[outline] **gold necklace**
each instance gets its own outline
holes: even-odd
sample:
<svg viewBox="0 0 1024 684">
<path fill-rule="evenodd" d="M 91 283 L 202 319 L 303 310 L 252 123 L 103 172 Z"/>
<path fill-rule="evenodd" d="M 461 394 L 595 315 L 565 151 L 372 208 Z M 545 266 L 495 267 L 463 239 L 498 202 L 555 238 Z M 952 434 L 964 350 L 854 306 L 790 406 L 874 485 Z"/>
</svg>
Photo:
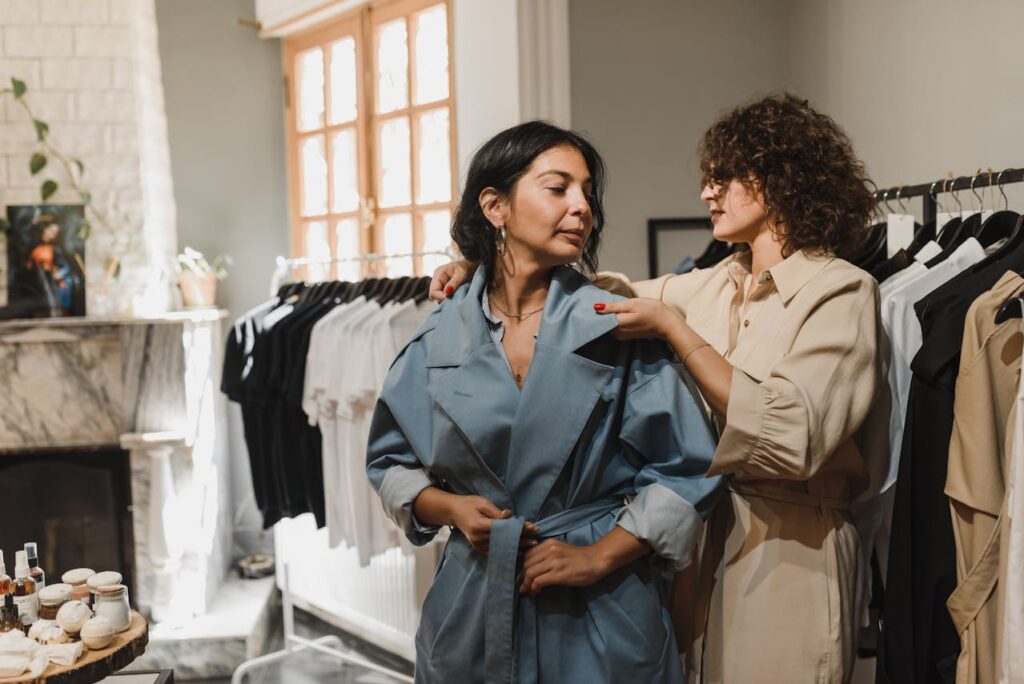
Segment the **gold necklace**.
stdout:
<svg viewBox="0 0 1024 684">
<path fill-rule="evenodd" d="M 521 320 L 540 312 L 545 308 L 543 306 L 533 311 L 524 313 L 514 314 L 505 311 L 494 302 L 493 298 L 489 297 L 489 301 L 491 305 L 504 315 L 510 318 L 515 318 Z"/>
</svg>

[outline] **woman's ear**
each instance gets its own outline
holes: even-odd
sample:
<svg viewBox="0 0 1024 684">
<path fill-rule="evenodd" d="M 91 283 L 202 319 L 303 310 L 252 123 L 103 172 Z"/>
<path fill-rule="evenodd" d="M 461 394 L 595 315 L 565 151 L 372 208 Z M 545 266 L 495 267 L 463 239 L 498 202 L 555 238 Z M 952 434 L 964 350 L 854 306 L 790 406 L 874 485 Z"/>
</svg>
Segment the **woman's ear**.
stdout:
<svg viewBox="0 0 1024 684">
<path fill-rule="evenodd" d="M 504 199 L 497 190 L 492 187 L 488 187 L 481 191 L 478 200 L 483 214 L 493 227 L 498 228 L 505 226 L 507 222 L 506 211 L 506 203 Z"/>
</svg>

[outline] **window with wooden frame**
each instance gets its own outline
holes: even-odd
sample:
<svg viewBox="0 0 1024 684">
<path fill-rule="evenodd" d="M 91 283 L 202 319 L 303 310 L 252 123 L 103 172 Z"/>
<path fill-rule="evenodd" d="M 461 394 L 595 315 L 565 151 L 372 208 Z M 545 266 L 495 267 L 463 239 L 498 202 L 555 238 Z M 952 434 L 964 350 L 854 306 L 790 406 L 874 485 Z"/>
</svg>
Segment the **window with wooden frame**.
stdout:
<svg viewBox="0 0 1024 684">
<path fill-rule="evenodd" d="M 456 198 L 453 79 L 451 65 L 451 16 L 449 0 L 392 0 L 373 3 L 351 14 L 285 39 L 284 56 L 292 254 L 314 260 L 304 275 L 309 281 L 332 278 L 352 280 L 371 275 L 391 277 L 428 274 L 446 260 L 443 256 L 388 259 L 377 262 L 331 262 L 371 254 L 404 254 L 445 250 L 450 244 L 450 221 Z"/>
</svg>

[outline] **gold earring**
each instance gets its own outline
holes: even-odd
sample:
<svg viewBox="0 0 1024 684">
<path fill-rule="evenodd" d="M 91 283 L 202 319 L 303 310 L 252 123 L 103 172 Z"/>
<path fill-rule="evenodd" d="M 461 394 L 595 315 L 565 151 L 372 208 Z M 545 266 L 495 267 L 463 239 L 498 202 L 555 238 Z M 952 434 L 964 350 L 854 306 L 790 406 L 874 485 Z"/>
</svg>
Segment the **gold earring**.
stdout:
<svg viewBox="0 0 1024 684">
<path fill-rule="evenodd" d="M 502 225 L 496 232 L 496 251 L 499 256 L 505 256 L 508 250 L 506 229 Z"/>
</svg>

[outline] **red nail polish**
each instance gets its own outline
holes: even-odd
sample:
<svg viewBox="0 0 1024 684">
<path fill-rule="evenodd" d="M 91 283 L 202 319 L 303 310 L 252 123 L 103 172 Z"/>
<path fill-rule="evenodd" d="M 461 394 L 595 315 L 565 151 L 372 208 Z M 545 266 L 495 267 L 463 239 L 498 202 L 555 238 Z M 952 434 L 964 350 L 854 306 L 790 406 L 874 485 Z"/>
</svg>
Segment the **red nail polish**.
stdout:
<svg viewBox="0 0 1024 684">
<path fill-rule="evenodd" d="M 594 306 L 595 311 L 601 311 L 605 310 L 606 306 L 604 303 L 595 303 Z"/>
<path fill-rule="evenodd" d="M 449 285 L 450 286 L 446 286 L 445 291 L 446 295 L 450 295 L 454 292 L 454 288 L 453 287 Z"/>
</svg>

